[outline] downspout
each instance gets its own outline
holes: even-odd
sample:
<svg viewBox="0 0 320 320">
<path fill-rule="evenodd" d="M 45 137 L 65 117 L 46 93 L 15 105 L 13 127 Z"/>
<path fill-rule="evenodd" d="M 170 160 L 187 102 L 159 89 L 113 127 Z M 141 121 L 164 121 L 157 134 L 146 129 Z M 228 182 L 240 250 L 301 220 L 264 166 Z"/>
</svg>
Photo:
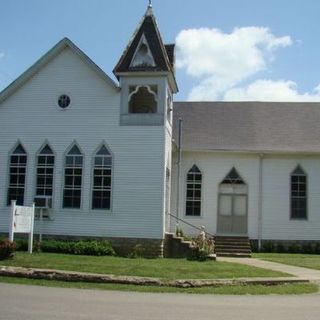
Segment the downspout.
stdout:
<svg viewBox="0 0 320 320">
<path fill-rule="evenodd" d="M 181 153 L 182 135 L 182 120 L 183 119 L 179 118 L 178 129 L 178 149 L 177 168 L 177 186 L 176 193 L 177 191 L 176 198 L 176 217 L 179 218 L 180 197 L 180 180 L 181 162 Z M 178 219 L 176 219 L 176 225 L 178 225 Z"/>
<path fill-rule="evenodd" d="M 262 233 L 262 223 L 263 199 L 263 166 L 264 154 L 259 154 L 259 181 L 258 208 L 258 251 L 261 251 Z"/>
</svg>

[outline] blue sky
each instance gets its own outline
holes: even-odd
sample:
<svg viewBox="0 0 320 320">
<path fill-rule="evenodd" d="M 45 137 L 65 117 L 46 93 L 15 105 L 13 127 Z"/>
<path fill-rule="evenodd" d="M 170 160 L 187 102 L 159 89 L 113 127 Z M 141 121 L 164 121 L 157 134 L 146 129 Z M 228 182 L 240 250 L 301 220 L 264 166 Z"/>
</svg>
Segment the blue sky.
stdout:
<svg viewBox="0 0 320 320">
<path fill-rule="evenodd" d="M 163 39 L 168 43 L 177 41 L 178 46 L 177 59 L 177 78 L 180 91 L 175 100 L 259 100 L 320 101 L 320 49 L 318 37 L 320 29 L 320 0 L 226 0 L 222 1 L 204 0 L 153 0 L 153 7 Z M 2 0 L 0 15 L 0 91 L 24 71 L 61 39 L 67 36 L 104 70 L 108 74 L 112 77 L 112 70 L 146 9 L 148 0 L 92 0 L 88 1 L 72 0 L 57 0 L 53 1 L 35 0 Z"/>
</svg>

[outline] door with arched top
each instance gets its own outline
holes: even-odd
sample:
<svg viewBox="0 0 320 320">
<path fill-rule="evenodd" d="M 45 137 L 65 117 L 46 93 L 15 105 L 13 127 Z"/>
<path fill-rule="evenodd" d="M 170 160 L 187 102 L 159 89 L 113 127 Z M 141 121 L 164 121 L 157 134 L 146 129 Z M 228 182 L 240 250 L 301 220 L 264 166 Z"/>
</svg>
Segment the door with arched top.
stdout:
<svg viewBox="0 0 320 320">
<path fill-rule="evenodd" d="M 219 185 L 218 203 L 217 234 L 234 234 L 236 235 L 247 234 L 248 214 L 248 187 L 235 168 L 234 167 Z"/>
</svg>

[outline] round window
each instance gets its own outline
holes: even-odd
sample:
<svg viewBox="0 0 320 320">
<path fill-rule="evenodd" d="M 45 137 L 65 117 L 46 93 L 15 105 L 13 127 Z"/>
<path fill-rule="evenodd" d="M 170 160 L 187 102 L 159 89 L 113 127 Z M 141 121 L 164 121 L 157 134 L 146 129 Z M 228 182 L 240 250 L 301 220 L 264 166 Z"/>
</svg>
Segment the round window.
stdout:
<svg viewBox="0 0 320 320">
<path fill-rule="evenodd" d="M 58 98 L 58 103 L 59 107 L 63 108 L 63 109 L 68 107 L 70 104 L 71 100 L 69 96 L 64 94 L 62 95 Z"/>
</svg>

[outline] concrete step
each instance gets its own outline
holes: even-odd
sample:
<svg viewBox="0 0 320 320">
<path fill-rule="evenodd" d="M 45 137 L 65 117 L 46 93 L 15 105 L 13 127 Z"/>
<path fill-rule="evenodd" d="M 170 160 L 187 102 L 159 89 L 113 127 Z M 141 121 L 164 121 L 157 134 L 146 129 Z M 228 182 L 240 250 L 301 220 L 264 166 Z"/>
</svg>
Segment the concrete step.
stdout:
<svg viewBox="0 0 320 320">
<path fill-rule="evenodd" d="M 238 252 L 240 253 L 244 252 L 247 253 L 251 253 L 251 249 L 235 248 L 215 248 L 215 251 L 218 252 L 236 252 L 234 253 Z"/>
<path fill-rule="evenodd" d="M 216 247 L 219 246 L 232 247 L 230 246 L 245 247 L 251 248 L 250 244 L 248 243 L 238 243 L 234 242 L 230 243 L 230 242 L 227 243 L 215 242 Z"/>
<path fill-rule="evenodd" d="M 248 237 L 241 237 L 225 236 L 227 237 L 217 236 L 219 237 L 215 237 L 215 251 L 217 255 L 217 256 L 230 257 L 251 257 L 251 248 L 250 241 Z"/>
<path fill-rule="evenodd" d="M 233 257 L 246 258 L 250 258 L 251 256 L 251 252 L 250 254 L 244 253 L 230 253 L 225 252 L 221 253 L 216 253 L 217 255 L 217 257 Z"/>
</svg>

